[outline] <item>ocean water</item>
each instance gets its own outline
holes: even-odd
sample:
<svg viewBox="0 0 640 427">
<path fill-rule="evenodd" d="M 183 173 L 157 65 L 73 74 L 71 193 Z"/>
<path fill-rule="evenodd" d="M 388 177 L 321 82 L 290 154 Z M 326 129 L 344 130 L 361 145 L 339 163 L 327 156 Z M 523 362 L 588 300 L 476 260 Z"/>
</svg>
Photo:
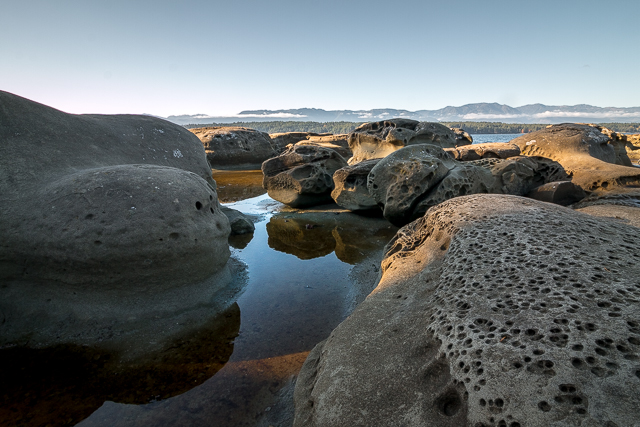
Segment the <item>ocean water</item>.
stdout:
<svg viewBox="0 0 640 427">
<path fill-rule="evenodd" d="M 515 138 L 524 135 L 519 133 L 517 134 L 472 134 L 473 142 L 475 144 L 494 142 L 508 142 Z"/>
</svg>

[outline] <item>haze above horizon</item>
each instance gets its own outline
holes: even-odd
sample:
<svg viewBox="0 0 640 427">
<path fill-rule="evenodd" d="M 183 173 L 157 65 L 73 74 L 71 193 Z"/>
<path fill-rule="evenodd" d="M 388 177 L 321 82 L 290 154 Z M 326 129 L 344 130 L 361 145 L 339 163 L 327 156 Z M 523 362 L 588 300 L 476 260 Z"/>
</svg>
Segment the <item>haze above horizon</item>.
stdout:
<svg viewBox="0 0 640 427">
<path fill-rule="evenodd" d="M 640 12 L 640 2 L 612 0 L 605 3 L 591 0 L 521 2 L 456 0 L 442 1 L 323 1 L 184 1 L 93 2 L 29 0 L 4 4 L 0 20 L 0 49 L 4 57 L 0 72 L 1 89 L 71 113 L 144 113 L 162 116 L 189 114 L 232 116 L 244 110 L 276 110 L 302 108 L 333 110 L 365 110 L 388 108 L 416 111 L 485 102 L 520 106 L 528 104 L 565 105 L 588 104 L 601 107 L 640 107 L 640 87 L 638 80 L 640 35 L 633 30 Z"/>
</svg>

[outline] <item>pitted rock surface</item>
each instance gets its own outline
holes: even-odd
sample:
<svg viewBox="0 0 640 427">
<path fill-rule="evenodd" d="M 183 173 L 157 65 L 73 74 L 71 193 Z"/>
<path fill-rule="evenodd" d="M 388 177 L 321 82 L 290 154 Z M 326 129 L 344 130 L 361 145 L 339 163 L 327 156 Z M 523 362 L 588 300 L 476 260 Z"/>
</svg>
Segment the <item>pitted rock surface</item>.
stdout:
<svg viewBox="0 0 640 427">
<path fill-rule="evenodd" d="M 518 146 L 508 143 L 481 143 L 483 144 L 478 144 L 458 146 L 455 148 L 448 148 L 444 150 L 451 155 L 455 160 L 464 161 L 478 160 L 484 158 L 496 158 L 505 159 L 511 157 L 519 156 L 521 154 Z"/>
<path fill-rule="evenodd" d="M 451 198 L 468 194 L 489 193 L 523 195 L 545 182 L 558 180 L 566 178 L 562 167 L 550 160 L 541 158 L 529 158 L 520 156 L 507 159 L 495 159 L 491 158 L 474 161 L 460 162 L 454 160 L 441 148 L 426 143 L 403 148 L 382 159 L 370 172 L 368 178 L 369 193 L 382 208 L 384 217 L 397 226 L 401 226 L 421 216 L 431 207 Z"/>
<path fill-rule="evenodd" d="M 334 187 L 332 175 L 335 171 L 347 165 L 346 161 L 335 150 L 313 145 L 295 145 L 290 147 L 281 155 L 268 160 L 262 164 L 263 178 L 263 186 L 267 191 L 270 197 L 292 207 L 298 207 L 311 206 L 331 201 L 331 192 Z"/>
<path fill-rule="evenodd" d="M 277 155 L 269 134 L 248 128 L 238 127 L 206 127 L 202 128 L 189 129 L 200 139 L 205 148 L 207 159 L 214 169 L 244 169 L 249 170 L 259 168 L 264 161 Z"/>
<path fill-rule="evenodd" d="M 386 249 L 382 277 L 377 287 L 333 333 L 313 350 L 299 374 L 294 397 L 296 406 L 295 426 L 407 425 L 470 426 L 577 426 L 634 425 L 640 417 L 640 291 L 640 241 L 635 227 L 586 215 L 566 208 L 521 197 L 498 195 L 475 195 L 451 199 L 430 210 L 425 216 L 401 229 Z"/>
<path fill-rule="evenodd" d="M 582 187 L 585 191 L 606 190 L 614 187 L 633 186 L 640 185 L 640 169 L 620 165 L 622 153 L 614 147 L 614 142 L 609 135 L 603 133 L 596 127 L 579 124 L 563 124 L 550 126 L 546 129 L 530 133 L 516 138 L 510 142 L 519 146 L 523 156 L 539 156 L 548 158 L 560 163 L 571 177 L 572 182 Z"/>
<path fill-rule="evenodd" d="M 335 187 L 331 194 L 332 198 L 339 206 L 353 211 L 362 210 L 379 209 L 375 199 L 371 196 L 367 187 L 367 181 L 369 173 L 380 160 L 378 159 L 374 159 L 347 166 L 336 171 L 333 176 L 334 183 Z"/>
<path fill-rule="evenodd" d="M 453 131 L 445 126 L 438 123 L 420 122 L 408 119 L 391 119 L 385 121 L 366 123 L 355 129 L 348 137 L 348 144 L 354 156 L 349 160 L 349 164 L 354 164 L 368 159 L 382 158 L 399 149 L 411 144 L 429 144 L 444 148 L 453 148 L 456 144 L 456 137 Z"/>
<path fill-rule="evenodd" d="M 182 303 L 189 307 L 204 293 L 209 300 L 216 286 L 225 286 L 227 274 L 229 222 L 222 213 L 202 144 L 194 135 L 180 126 L 149 116 L 119 115 L 71 115 L 5 92 L 0 92 L 0 138 L 3 142 L 3 153 L 0 157 L 0 277 L 0 310 L 3 314 L 0 345 L 27 339 L 33 344 L 69 339 L 82 343 L 91 342 L 108 327 L 131 316 L 165 316 Z"/>
</svg>

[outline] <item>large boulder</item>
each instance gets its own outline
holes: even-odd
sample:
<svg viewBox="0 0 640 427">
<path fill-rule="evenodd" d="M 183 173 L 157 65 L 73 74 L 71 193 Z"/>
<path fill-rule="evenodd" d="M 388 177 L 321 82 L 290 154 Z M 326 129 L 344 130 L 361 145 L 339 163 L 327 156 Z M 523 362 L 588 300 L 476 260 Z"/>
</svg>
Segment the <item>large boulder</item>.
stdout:
<svg viewBox="0 0 640 427">
<path fill-rule="evenodd" d="M 640 417 L 637 397 L 640 393 L 640 289 L 636 281 L 640 273 L 640 241 L 636 237 L 639 228 L 526 198 L 500 195 L 475 195 L 448 200 L 429 211 L 426 216 L 401 229 L 387 247 L 379 285 L 330 336 L 312 350 L 298 377 L 294 395 L 296 410 L 294 426 L 467 426 L 634 425 Z M 625 256 L 613 256 L 623 248 Z"/>
<path fill-rule="evenodd" d="M 368 186 L 369 192 L 378 205 L 383 206 L 383 216 L 397 226 L 403 225 L 423 215 L 429 208 L 453 197 L 479 193 L 490 193 L 523 195 L 545 182 L 567 178 L 561 167 L 548 160 L 537 158 L 515 157 L 507 159 L 488 158 L 475 161 L 459 162 L 454 160 L 441 148 L 428 144 L 421 144 L 406 147 L 394 152 L 378 162 L 368 175 Z"/>
<path fill-rule="evenodd" d="M 0 311 L 3 317 L 0 345 L 25 340 L 42 345 L 67 339 L 83 344 L 104 338 L 105 329 L 129 318 L 148 319 L 192 307 L 227 283 L 229 250 L 227 240 L 230 231 L 228 219 L 220 210 L 215 187 L 202 145 L 194 135 L 180 126 L 149 116 L 115 115 L 71 115 L 5 92 L 0 92 L 0 138 L 3 142 L 3 154 L 0 158 L 0 275 L 3 285 L 0 289 Z"/>
<path fill-rule="evenodd" d="M 368 160 L 352 165 L 347 166 L 336 171 L 333 176 L 335 188 L 330 195 L 338 205 L 352 211 L 364 211 L 374 209 L 379 210 L 378 205 L 374 198 L 370 194 L 367 185 L 369 173 L 381 159 Z"/>
<path fill-rule="evenodd" d="M 280 154 L 286 150 L 288 145 L 297 143 L 301 141 L 305 141 L 312 137 L 326 136 L 331 134 L 322 134 L 310 132 L 284 132 L 282 133 L 273 133 L 269 134 L 270 137 L 273 143 L 274 149 Z"/>
<path fill-rule="evenodd" d="M 545 129 L 527 134 L 514 139 L 510 142 L 520 147 L 523 156 L 541 156 L 559 162 L 572 178 L 572 182 L 582 187 L 585 191 L 602 190 L 631 185 L 640 185 L 640 169 L 620 165 L 615 162 L 624 163 L 621 151 L 616 149 L 610 136 L 602 132 L 596 127 L 580 124 L 563 124 L 551 126 Z"/>
<path fill-rule="evenodd" d="M 331 201 L 331 192 L 334 187 L 332 176 L 335 171 L 347 165 L 346 161 L 334 150 L 314 145 L 292 145 L 282 154 L 266 161 L 262 164 L 263 178 L 263 186 L 267 191 L 270 197 L 292 207 L 304 207 L 325 203 Z"/>
<path fill-rule="evenodd" d="M 391 153 L 408 145 L 417 144 L 429 144 L 444 148 L 453 148 L 456 144 L 456 137 L 453 131 L 445 126 L 438 123 L 420 122 L 408 119 L 391 119 L 388 120 L 363 124 L 350 133 L 348 139 L 349 147 L 353 153 L 353 157 L 349 160 L 349 164 L 354 164 L 366 160 L 385 157 Z"/>
<path fill-rule="evenodd" d="M 463 129 L 459 128 L 450 128 L 454 133 L 455 134 L 456 142 L 456 147 L 460 146 L 464 146 L 468 145 L 473 144 L 473 139 L 471 135 Z"/>
<path fill-rule="evenodd" d="M 189 130 L 198 137 L 204 146 L 207 158 L 213 168 L 225 170 L 248 170 L 259 169 L 262 162 L 277 155 L 269 134 L 248 128 L 238 127 L 204 127 Z"/>
<path fill-rule="evenodd" d="M 326 135 L 310 136 L 305 140 L 300 141 L 295 144 L 300 145 L 315 145 L 332 149 L 339 153 L 346 161 L 353 155 L 348 144 L 348 135 L 344 134 L 338 134 L 336 135 Z"/>
</svg>

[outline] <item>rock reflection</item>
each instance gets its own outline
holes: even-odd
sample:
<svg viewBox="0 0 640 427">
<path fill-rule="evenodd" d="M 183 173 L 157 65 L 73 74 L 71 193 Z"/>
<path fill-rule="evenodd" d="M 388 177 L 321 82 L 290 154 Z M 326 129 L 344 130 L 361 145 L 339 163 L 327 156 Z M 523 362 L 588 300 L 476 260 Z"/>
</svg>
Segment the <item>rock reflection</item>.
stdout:
<svg viewBox="0 0 640 427">
<path fill-rule="evenodd" d="M 249 171 L 228 171 L 212 170 L 212 176 L 217 184 L 218 190 L 217 190 L 219 201 L 222 203 L 233 202 L 258 196 L 266 193 L 266 191 L 262 186 L 263 175 L 261 170 Z"/>
<path fill-rule="evenodd" d="M 235 302 L 226 310 L 197 328 L 171 340 L 155 353 L 131 360 L 122 360 L 119 354 L 95 346 L 59 345 L 42 349 L 15 347 L 0 350 L 0 381 L 1 393 L 0 418 L 8 425 L 72 425 L 87 417 L 106 401 L 134 404 L 141 404 L 164 399 L 181 394 L 199 385 L 211 377 L 225 365 L 233 351 L 233 340 L 238 334 L 240 326 L 240 308 Z"/>
<path fill-rule="evenodd" d="M 393 237 L 397 228 L 384 221 L 374 218 L 366 217 L 344 212 L 305 212 L 303 213 L 285 213 L 274 215 L 266 226 L 269 237 L 268 241 L 269 247 L 278 251 L 290 254 L 304 260 L 322 257 L 334 252 L 341 261 L 353 265 L 365 259 L 373 251 L 378 250 Z"/>
</svg>

